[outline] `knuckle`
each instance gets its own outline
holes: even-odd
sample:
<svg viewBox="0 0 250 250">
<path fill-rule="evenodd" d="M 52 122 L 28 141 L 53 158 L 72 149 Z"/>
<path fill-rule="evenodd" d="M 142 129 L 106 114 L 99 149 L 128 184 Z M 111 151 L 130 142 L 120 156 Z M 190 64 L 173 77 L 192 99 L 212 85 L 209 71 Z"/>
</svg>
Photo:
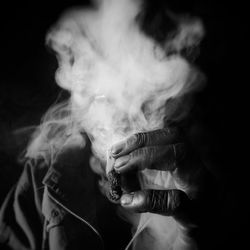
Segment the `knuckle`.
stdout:
<svg viewBox="0 0 250 250">
<path fill-rule="evenodd" d="M 147 207 L 148 211 L 154 213 L 159 213 L 163 214 L 167 216 L 172 216 L 176 214 L 180 209 L 183 204 L 187 202 L 188 199 L 186 194 L 183 191 L 175 189 L 173 190 L 148 190 Z"/>
<path fill-rule="evenodd" d="M 167 206 L 168 194 L 166 190 L 150 190 L 148 194 L 148 208 L 149 212 L 156 213 L 166 213 L 167 211 Z"/>
<path fill-rule="evenodd" d="M 137 148 L 141 145 L 141 137 L 140 133 L 136 133 L 138 134 L 135 134 L 129 137 L 126 142 L 126 148 L 132 149 Z"/>
<path fill-rule="evenodd" d="M 130 153 L 130 157 L 136 161 L 136 162 L 139 166 L 143 166 L 146 167 L 153 163 L 154 162 L 156 150 L 152 147 L 146 147 L 142 148 L 139 148 L 135 150 Z"/>
<path fill-rule="evenodd" d="M 143 132 L 142 132 L 135 134 L 136 140 L 136 146 L 140 147 L 141 146 L 145 145 L 147 143 L 147 139 L 148 139 L 147 133 Z"/>
<path fill-rule="evenodd" d="M 130 158 L 133 159 L 133 163 L 134 162 L 139 166 L 140 166 L 144 165 L 146 161 L 145 158 L 145 150 L 141 148 L 140 148 L 136 150 L 135 150 L 130 153 Z"/>
<path fill-rule="evenodd" d="M 150 148 L 146 148 L 144 149 L 145 159 L 149 164 L 152 164 L 156 159 L 155 160 L 157 153 L 157 149 L 154 147 L 148 147 Z"/>
<path fill-rule="evenodd" d="M 141 148 L 138 149 L 133 151 L 129 154 L 132 159 L 134 159 L 137 158 L 135 159 L 142 157 L 143 152 Z"/>
</svg>

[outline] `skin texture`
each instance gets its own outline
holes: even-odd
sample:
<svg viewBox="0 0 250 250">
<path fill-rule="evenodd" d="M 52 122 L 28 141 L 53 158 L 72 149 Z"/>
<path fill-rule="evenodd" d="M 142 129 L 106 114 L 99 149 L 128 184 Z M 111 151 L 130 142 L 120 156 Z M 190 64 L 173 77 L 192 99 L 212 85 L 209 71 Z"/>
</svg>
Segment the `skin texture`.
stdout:
<svg viewBox="0 0 250 250">
<path fill-rule="evenodd" d="M 140 171 L 146 169 L 152 169 L 171 172 L 177 185 L 178 189 L 168 190 L 138 190 L 134 192 L 126 192 L 121 196 L 120 203 L 125 208 L 135 212 L 149 212 L 161 214 L 169 216 L 175 215 L 189 210 L 199 197 L 199 193 L 204 190 L 203 183 L 206 183 L 208 173 L 205 167 L 188 146 L 182 140 L 177 130 L 170 128 L 135 134 L 120 142 L 112 146 L 111 150 L 112 156 L 115 160 L 114 165 L 114 170 L 122 176 L 124 176 L 132 172 Z"/>
</svg>

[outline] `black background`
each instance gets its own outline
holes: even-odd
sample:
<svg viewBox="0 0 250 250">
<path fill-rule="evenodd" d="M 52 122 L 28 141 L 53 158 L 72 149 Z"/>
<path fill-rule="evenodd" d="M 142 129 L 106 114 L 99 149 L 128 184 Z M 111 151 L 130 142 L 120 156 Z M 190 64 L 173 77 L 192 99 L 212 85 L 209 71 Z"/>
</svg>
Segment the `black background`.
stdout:
<svg viewBox="0 0 250 250">
<path fill-rule="evenodd" d="M 168 1 L 168 5 L 175 11 L 181 13 L 188 13 L 202 18 L 206 29 L 206 36 L 201 46 L 201 53 L 196 63 L 207 76 L 207 83 L 204 89 L 196 97 L 195 108 L 191 115 L 198 125 L 193 128 L 198 136 L 197 143 L 204 145 L 201 152 L 215 174 L 221 186 L 221 202 L 213 205 L 218 208 L 218 215 L 214 220 L 214 227 L 217 237 L 213 237 L 214 232 L 211 232 L 210 244 L 214 243 L 214 249 L 242 249 L 244 245 L 248 243 L 247 227 L 249 222 L 248 193 L 248 163 L 243 161 L 244 153 L 247 146 L 243 142 L 247 143 L 246 137 L 248 133 L 244 126 L 248 113 L 243 111 L 245 97 L 243 97 L 247 90 L 248 60 L 246 53 L 247 49 L 247 21 L 248 15 L 246 5 L 239 1 L 232 2 L 189 0 L 185 1 Z M 1 45 L 0 58 L 1 64 L 0 87 L 0 204 L 9 189 L 17 179 L 22 169 L 21 165 L 16 163 L 16 158 L 27 142 L 27 133 L 12 133 L 18 129 L 39 123 L 41 116 L 55 100 L 60 90 L 54 80 L 54 75 L 57 65 L 55 56 L 45 47 L 45 36 L 48 29 L 58 18 L 61 12 L 69 7 L 82 4 L 82 1 L 39 1 L 25 2 L 4 1 L 1 5 Z"/>
</svg>

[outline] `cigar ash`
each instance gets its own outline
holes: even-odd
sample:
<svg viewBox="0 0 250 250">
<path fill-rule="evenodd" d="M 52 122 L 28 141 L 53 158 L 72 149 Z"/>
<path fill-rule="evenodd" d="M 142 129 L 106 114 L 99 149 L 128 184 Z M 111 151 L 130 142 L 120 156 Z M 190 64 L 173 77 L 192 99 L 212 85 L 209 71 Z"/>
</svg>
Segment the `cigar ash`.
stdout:
<svg viewBox="0 0 250 250">
<path fill-rule="evenodd" d="M 109 188 L 107 196 L 110 201 L 116 203 L 118 203 L 120 198 L 122 194 L 121 183 L 121 176 L 113 168 L 115 160 L 112 156 L 110 151 L 108 151 L 107 158 L 107 162 L 106 169 L 107 177 L 109 184 Z"/>
<path fill-rule="evenodd" d="M 117 203 L 119 200 L 122 194 L 121 183 L 121 179 L 120 174 L 114 171 L 116 170 L 111 170 L 108 174 L 108 179 L 110 187 L 109 190 L 108 194 L 108 198 L 113 202 Z"/>
</svg>

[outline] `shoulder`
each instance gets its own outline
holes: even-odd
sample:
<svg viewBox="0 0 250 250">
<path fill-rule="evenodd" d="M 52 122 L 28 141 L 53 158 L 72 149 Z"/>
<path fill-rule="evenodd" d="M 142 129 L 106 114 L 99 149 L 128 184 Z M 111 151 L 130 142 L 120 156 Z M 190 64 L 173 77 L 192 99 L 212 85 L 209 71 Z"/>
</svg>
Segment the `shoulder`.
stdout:
<svg viewBox="0 0 250 250">
<path fill-rule="evenodd" d="M 43 184 L 42 184 L 44 179 L 49 172 L 53 169 L 60 173 L 60 175 L 66 175 L 75 173 L 81 171 L 89 167 L 89 159 L 91 154 L 89 146 L 84 148 L 71 145 L 72 146 L 65 147 L 61 150 L 51 162 L 49 162 L 45 159 L 41 157 L 37 159 L 28 158 L 24 163 L 24 168 L 17 185 L 21 188 L 24 189 L 31 185 L 36 188 L 40 188 Z"/>
</svg>

